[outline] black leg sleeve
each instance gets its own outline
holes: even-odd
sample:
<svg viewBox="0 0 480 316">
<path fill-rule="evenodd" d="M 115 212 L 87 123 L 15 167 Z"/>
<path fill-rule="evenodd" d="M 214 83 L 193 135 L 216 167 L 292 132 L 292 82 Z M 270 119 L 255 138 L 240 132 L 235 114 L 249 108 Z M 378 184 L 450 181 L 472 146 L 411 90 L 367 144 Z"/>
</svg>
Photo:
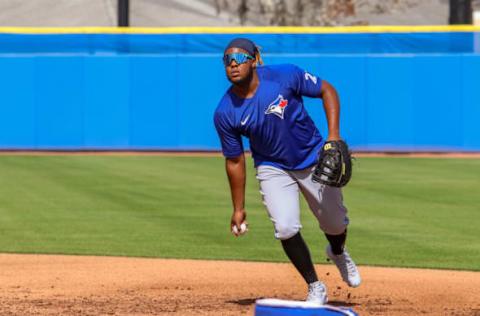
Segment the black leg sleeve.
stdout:
<svg viewBox="0 0 480 316">
<path fill-rule="evenodd" d="M 343 234 L 337 235 L 331 235 L 325 234 L 326 237 L 330 244 L 332 251 L 335 255 L 339 255 L 343 253 L 345 243 L 346 239 L 347 231 L 345 230 Z"/>
<path fill-rule="evenodd" d="M 318 278 L 314 267 L 311 258 L 309 250 L 299 231 L 297 234 L 290 238 L 286 240 L 281 240 L 282 245 L 285 252 L 290 260 L 308 284 L 318 281 Z"/>
</svg>

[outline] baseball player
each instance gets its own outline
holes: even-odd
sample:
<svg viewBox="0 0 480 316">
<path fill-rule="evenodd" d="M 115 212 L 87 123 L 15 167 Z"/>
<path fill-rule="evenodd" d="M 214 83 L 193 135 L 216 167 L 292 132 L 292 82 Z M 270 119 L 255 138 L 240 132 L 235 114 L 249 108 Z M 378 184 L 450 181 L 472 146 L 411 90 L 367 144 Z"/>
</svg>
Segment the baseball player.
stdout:
<svg viewBox="0 0 480 316">
<path fill-rule="evenodd" d="M 344 246 L 348 224 L 347 209 L 343 204 L 340 186 L 345 185 L 345 168 L 345 161 L 349 161 L 348 150 L 339 133 L 339 100 L 335 89 L 329 83 L 315 75 L 289 64 L 281 65 L 263 66 L 258 47 L 250 39 L 236 38 L 229 43 L 225 49 L 223 59 L 227 78 L 232 84 L 221 100 L 214 114 L 214 123 L 220 139 L 223 154 L 226 158 L 226 171 L 230 186 L 233 208 L 230 226 L 234 234 L 238 236 L 246 232 L 245 189 L 245 159 L 241 136 L 246 136 L 249 140 L 262 198 L 274 227 L 274 237 L 279 239 L 286 254 L 308 285 L 307 300 L 324 304 L 328 300 L 326 286 L 318 279 L 308 248 L 301 235 L 299 192 L 303 194 L 329 243 L 325 253 L 337 266 L 344 281 L 351 287 L 359 287 L 361 280 L 358 269 Z M 305 109 L 302 96 L 322 99 L 328 123 L 328 139 L 324 140 Z M 343 151 L 334 151 L 344 145 Z"/>
</svg>

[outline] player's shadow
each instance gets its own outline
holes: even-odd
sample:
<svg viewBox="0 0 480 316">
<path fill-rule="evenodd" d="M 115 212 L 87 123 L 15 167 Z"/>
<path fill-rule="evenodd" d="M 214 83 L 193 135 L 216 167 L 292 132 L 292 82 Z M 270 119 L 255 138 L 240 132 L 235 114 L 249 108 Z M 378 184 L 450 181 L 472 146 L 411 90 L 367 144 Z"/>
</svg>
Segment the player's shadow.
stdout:
<svg viewBox="0 0 480 316">
<path fill-rule="evenodd" d="M 261 299 L 264 297 L 260 297 L 256 298 L 247 298 L 235 300 L 230 300 L 226 301 L 226 303 L 237 304 L 237 305 L 246 306 L 255 304 L 255 302 L 257 299 Z"/>
<path fill-rule="evenodd" d="M 329 300 L 327 304 L 330 305 L 337 307 L 351 307 L 359 305 L 360 304 L 355 303 L 342 301 L 338 300 Z"/>
</svg>

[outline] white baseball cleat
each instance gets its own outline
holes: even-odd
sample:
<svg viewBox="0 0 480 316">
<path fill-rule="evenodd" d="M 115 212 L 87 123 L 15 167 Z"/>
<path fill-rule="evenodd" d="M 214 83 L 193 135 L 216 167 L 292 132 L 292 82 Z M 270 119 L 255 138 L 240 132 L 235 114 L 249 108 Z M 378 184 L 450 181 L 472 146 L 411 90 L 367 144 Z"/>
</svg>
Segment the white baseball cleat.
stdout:
<svg viewBox="0 0 480 316">
<path fill-rule="evenodd" d="M 311 302 L 321 304 L 321 305 L 326 304 L 328 300 L 326 287 L 322 282 L 318 281 L 308 284 L 308 294 L 306 300 L 307 302 Z"/>
<path fill-rule="evenodd" d="M 361 282 L 361 278 L 358 270 L 354 262 L 345 248 L 341 255 L 336 255 L 332 252 L 330 244 L 328 245 L 326 251 L 328 258 L 333 261 L 339 270 L 343 280 L 351 287 L 355 288 L 359 286 Z"/>
</svg>

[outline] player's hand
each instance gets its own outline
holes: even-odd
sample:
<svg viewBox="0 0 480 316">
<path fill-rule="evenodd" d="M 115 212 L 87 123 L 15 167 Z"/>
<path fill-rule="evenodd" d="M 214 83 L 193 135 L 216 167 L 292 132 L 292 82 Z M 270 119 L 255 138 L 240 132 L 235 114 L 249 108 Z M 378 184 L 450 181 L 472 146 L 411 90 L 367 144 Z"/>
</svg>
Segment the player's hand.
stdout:
<svg viewBox="0 0 480 316">
<path fill-rule="evenodd" d="M 240 236 L 244 234 L 248 231 L 248 224 L 246 221 L 246 212 L 243 208 L 239 210 L 235 210 L 232 215 L 231 220 L 230 227 L 231 231 L 236 237 Z"/>
</svg>

